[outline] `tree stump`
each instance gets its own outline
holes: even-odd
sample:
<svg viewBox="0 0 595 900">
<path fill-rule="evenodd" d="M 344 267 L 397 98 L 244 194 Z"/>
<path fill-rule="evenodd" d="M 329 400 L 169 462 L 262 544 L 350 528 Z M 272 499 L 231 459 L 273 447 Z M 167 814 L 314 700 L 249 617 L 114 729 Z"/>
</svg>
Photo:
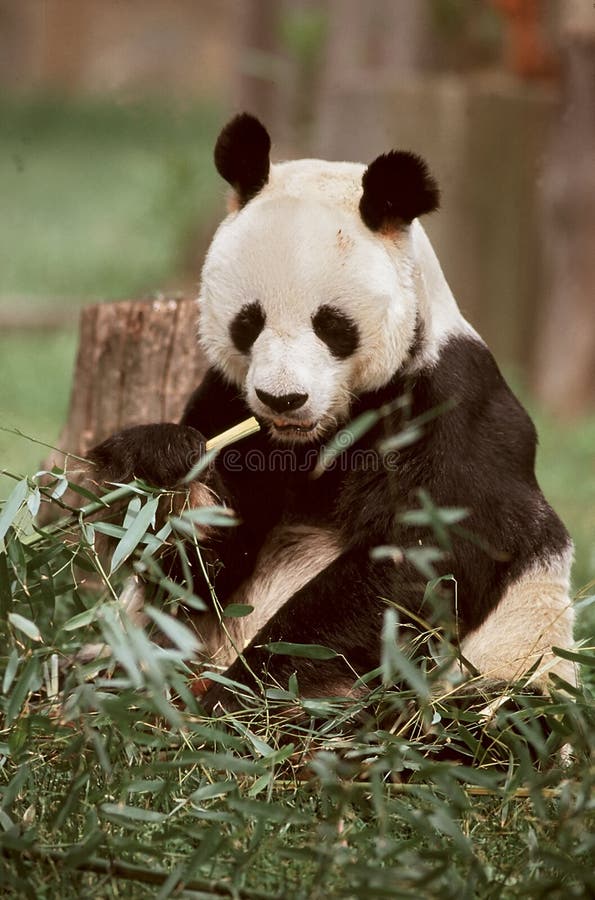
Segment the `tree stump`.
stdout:
<svg viewBox="0 0 595 900">
<path fill-rule="evenodd" d="M 197 331 L 198 311 L 196 301 L 188 298 L 176 299 L 163 298 L 157 300 L 127 301 L 94 305 L 81 312 L 78 352 L 74 372 L 69 413 L 56 450 L 45 460 L 43 468 L 73 468 L 72 464 L 67 466 L 68 455 L 85 456 L 89 449 L 115 432 L 129 426 L 165 421 L 178 421 L 189 396 L 205 374 L 208 364 L 198 344 Z M 75 504 L 76 496 L 69 491 L 67 501 Z M 48 504 L 48 517 L 52 515 Z"/>
</svg>

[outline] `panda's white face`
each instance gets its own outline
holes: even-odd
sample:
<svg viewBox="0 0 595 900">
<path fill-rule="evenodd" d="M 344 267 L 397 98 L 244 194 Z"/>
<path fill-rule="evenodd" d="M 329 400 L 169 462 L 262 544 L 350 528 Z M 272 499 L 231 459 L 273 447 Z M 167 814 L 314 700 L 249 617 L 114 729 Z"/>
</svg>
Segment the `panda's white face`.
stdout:
<svg viewBox="0 0 595 900">
<path fill-rule="evenodd" d="M 288 196 L 266 187 L 262 194 L 225 220 L 215 236 L 203 269 L 200 299 L 202 344 L 211 362 L 242 390 L 254 414 L 267 424 L 276 441 L 311 441 L 322 437 L 348 418 L 353 396 L 386 384 L 408 356 L 414 335 L 417 309 L 409 235 L 405 229 L 399 237 L 373 234 L 351 210 L 332 207 L 305 190 L 302 196 Z"/>
</svg>

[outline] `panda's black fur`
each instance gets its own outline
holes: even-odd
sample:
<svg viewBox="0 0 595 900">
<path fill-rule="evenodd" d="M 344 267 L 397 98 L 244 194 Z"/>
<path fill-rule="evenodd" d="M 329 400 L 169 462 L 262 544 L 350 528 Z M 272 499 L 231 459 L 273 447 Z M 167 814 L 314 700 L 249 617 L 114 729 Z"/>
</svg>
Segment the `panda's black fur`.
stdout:
<svg viewBox="0 0 595 900">
<path fill-rule="evenodd" d="M 471 333 L 454 333 L 442 343 L 438 357 L 424 364 L 425 325 L 418 319 L 405 361 L 381 387 L 354 395 L 348 419 L 385 406 L 385 414 L 321 474 L 316 451 L 329 438 L 284 444 L 285 465 L 278 465 L 280 448 L 267 428 L 219 453 L 210 481 L 219 496 L 234 510 L 240 524 L 217 534 L 211 545 L 219 564 L 213 568 L 215 590 L 222 605 L 242 597 L 242 587 L 251 579 L 263 548 L 279 528 L 323 529 L 335 536 L 341 551 L 275 611 L 242 651 L 246 662 L 235 660 L 225 674 L 238 682 L 252 683 L 252 671 L 265 681 L 285 685 L 294 671 L 304 696 L 346 693 L 356 677 L 377 667 L 386 600 L 397 605 L 403 626 L 432 619 L 433 609 L 423 607 L 425 580 L 410 559 L 373 558 L 371 550 L 389 544 L 404 549 L 436 545 L 436 536 L 429 525 L 409 524 L 401 516 L 420 507 L 420 490 L 437 506 L 466 509 L 467 517 L 448 533 L 437 572 L 455 575 L 457 599 L 447 591 L 444 598 L 454 622 L 452 633 L 461 642 L 485 622 L 511 587 L 529 571 L 569 552 L 569 535 L 542 495 L 534 475 L 536 432 L 528 415 L 508 387 L 487 347 Z M 113 481 L 134 475 L 174 487 L 204 449 L 204 442 L 254 414 L 242 391 L 215 364 L 192 395 L 179 425 L 143 426 L 120 433 L 91 452 L 90 457 Z M 370 166 L 365 175 L 372 191 L 359 202 L 363 221 L 373 231 L 399 226 L 438 206 L 438 189 L 423 163 L 411 154 L 389 154 Z M 269 179 L 267 140 L 259 123 L 244 115 L 225 128 L 216 149 L 218 171 L 235 187 L 240 209 L 249 204 Z M 252 307 L 228 324 L 236 351 L 247 355 L 265 325 L 266 314 L 255 298 Z M 333 659 L 314 660 L 269 653 L 265 645 L 277 641 L 328 646 L 338 653 Z M 357 322 L 341 322 L 339 309 L 334 351 L 339 359 L 355 352 L 359 339 Z M 418 438 L 387 457 L 378 444 L 417 421 L 423 421 Z M 332 354 L 332 304 L 318 322 Z M 218 684 L 205 697 L 206 708 L 230 699 Z M 381 189 L 388 179 L 388 200 Z"/>
</svg>

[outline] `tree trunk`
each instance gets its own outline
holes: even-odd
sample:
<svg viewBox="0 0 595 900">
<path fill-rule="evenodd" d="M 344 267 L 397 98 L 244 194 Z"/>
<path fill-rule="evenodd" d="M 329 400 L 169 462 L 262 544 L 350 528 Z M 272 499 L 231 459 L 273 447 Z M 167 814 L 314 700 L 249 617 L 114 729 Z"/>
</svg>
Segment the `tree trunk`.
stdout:
<svg viewBox="0 0 595 900">
<path fill-rule="evenodd" d="M 422 65 L 427 29 L 428 5 L 420 0 L 375 0 L 371 4 L 359 0 L 327 0 L 329 22 L 327 47 L 317 106 L 317 132 L 312 151 L 317 155 L 331 159 L 357 158 L 366 162 L 386 146 L 386 115 L 380 101 L 388 86 L 396 86 L 415 75 Z M 367 102 L 363 108 L 344 117 L 346 90 L 355 85 L 368 90 Z"/>
<path fill-rule="evenodd" d="M 44 16 L 45 38 L 43 45 L 42 77 L 43 82 L 61 90 L 69 90 L 74 92 L 80 83 L 81 72 L 84 65 L 90 26 L 89 15 L 91 11 L 86 4 L 76 0 L 54 0 L 45 4 Z"/>
<path fill-rule="evenodd" d="M 275 123 L 278 111 L 276 102 L 277 88 L 275 81 L 275 62 L 279 49 L 278 42 L 281 7 L 278 0 L 244 0 L 239 9 L 236 28 L 237 40 L 237 70 L 236 101 L 237 111 L 247 111 L 259 117 L 270 131 L 275 135 Z"/>
<path fill-rule="evenodd" d="M 197 305 L 193 299 L 163 299 L 148 301 L 128 301 L 90 306 L 81 313 L 79 345 L 75 367 L 69 414 L 59 441 L 60 452 L 54 452 L 44 465 L 49 469 L 53 464 L 63 467 L 68 454 L 85 455 L 91 447 L 115 432 L 129 426 L 164 421 L 178 421 L 191 392 L 200 382 L 207 368 L 206 358 L 197 344 Z"/>
<path fill-rule="evenodd" d="M 535 389 L 542 402 L 558 415 L 569 417 L 595 409 L 595 206 L 592 201 L 595 193 L 595 12 L 589 9 L 586 27 L 570 29 L 566 39 L 564 77 L 565 98 L 562 111 L 557 124 L 548 164 L 542 181 L 544 265 L 546 291 L 542 324 L 537 335 L 534 374 Z"/>
</svg>

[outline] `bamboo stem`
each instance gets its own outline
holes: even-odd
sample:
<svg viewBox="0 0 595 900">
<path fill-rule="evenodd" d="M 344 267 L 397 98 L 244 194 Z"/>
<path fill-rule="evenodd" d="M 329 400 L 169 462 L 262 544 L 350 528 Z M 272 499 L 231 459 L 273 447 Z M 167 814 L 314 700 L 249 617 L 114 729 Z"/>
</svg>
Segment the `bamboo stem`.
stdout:
<svg viewBox="0 0 595 900">
<path fill-rule="evenodd" d="M 228 445 L 254 434 L 260 430 L 260 425 L 254 417 L 250 417 L 229 429 L 206 441 L 206 447 L 207 451 L 214 450 L 219 450 Z"/>
<path fill-rule="evenodd" d="M 535 794 L 545 799 L 556 799 L 560 797 L 563 791 L 563 787 L 555 788 L 541 787 L 534 790 L 528 787 L 520 787 L 511 792 L 505 789 L 491 788 L 473 785 L 462 785 L 463 790 L 469 796 L 500 798 L 502 801 L 529 799 Z M 434 786 L 430 784 L 414 783 L 393 783 L 387 782 L 382 786 L 388 789 L 391 794 L 415 794 L 421 789 L 427 789 L 429 793 Z M 289 788 L 295 789 L 296 785 L 293 780 L 281 779 L 275 779 L 275 788 L 283 790 Z M 368 780 L 350 782 L 349 788 L 358 788 L 362 790 L 372 790 L 372 783 Z M 314 783 L 313 779 L 309 777 L 302 778 L 298 776 L 297 781 Z"/>
</svg>

